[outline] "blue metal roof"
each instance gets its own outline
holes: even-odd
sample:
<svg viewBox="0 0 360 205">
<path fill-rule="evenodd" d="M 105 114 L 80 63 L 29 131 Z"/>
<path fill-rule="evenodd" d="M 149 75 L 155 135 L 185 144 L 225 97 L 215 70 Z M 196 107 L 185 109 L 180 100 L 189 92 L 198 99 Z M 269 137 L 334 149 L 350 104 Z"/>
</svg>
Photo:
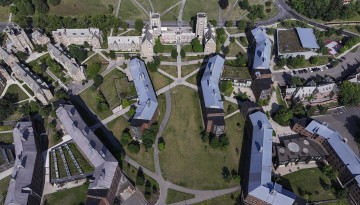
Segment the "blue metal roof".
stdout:
<svg viewBox="0 0 360 205">
<path fill-rule="evenodd" d="M 265 29 L 258 27 L 254 28 L 256 29 L 251 30 L 251 32 L 256 41 L 256 46 L 253 64 L 253 68 L 256 69 L 269 69 L 270 67 L 271 49 L 272 45 L 270 40 L 267 35 Z"/>
<path fill-rule="evenodd" d="M 205 107 L 210 108 L 224 109 L 223 108 L 223 104 L 219 88 L 219 83 L 220 79 L 223 69 L 225 59 L 220 56 L 221 55 L 217 55 L 215 56 L 214 56 L 209 59 L 203 75 L 201 81 L 201 85 L 205 106 Z"/>
<path fill-rule="evenodd" d="M 300 39 L 302 46 L 302 47 L 307 48 L 314 49 L 318 49 L 319 47 L 319 45 L 317 43 L 316 38 L 313 32 L 313 29 L 311 28 L 303 28 L 297 27 L 296 30 Z"/>
<path fill-rule="evenodd" d="M 129 67 L 135 85 L 138 97 L 138 105 L 133 119 L 151 120 L 158 106 L 156 95 L 149 76 L 147 70 L 143 61 L 137 58 L 130 60 Z"/>
<path fill-rule="evenodd" d="M 248 194 L 253 196 L 264 201 L 273 205 L 291 205 L 295 202 L 296 195 L 286 190 L 282 189 L 281 185 L 271 182 L 272 156 L 272 133 L 273 129 L 266 115 L 262 112 L 259 111 L 249 115 L 253 127 L 252 132 L 252 140 L 250 162 L 250 170 L 248 182 Z"/>
<path fill-rule="evenodd" d="M 336 153 L 352 174 L 354 177 L 360 175 L 360 160 L 355 153 L 354 153 L 346 142 L 339 133 L 329 128 L 325 125 L 313 120 L 305 129 L 311 133 L 315 133 L 325 138 Z M 355 180 L 356 180 L 359 185 L 360 183 L 360 177 L 356 177 Z"/>
</svg>

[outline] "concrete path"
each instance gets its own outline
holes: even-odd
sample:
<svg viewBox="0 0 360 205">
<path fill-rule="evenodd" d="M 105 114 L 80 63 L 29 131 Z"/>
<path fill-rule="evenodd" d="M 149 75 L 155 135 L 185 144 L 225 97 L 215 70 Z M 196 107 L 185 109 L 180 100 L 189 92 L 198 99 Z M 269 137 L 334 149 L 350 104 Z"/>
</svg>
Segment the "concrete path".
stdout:
<svg viewBox="0 0 360 205">
<path fill-rule="evenodd" d="M 5 131 L 0 131 L 0 134 L 12 133 L 14 131 L 12 130 L 9 130 Z"/>
<path fill-rule="evenodd" d="M 186 1 L 187 0 L 183 0 L 181 1 L 182 3 L 179 13 L 178 20 L 178 27 L 182 27 L 182 24 L 183 12 Z"/>
<path fill-rule="evenodd" d="M 102 120 L 98 123 L 90 127 L 91 130 L 95 130 L 112 121 L 118 117 L 122 115 L 123 115 L 129 111 L 131 106 L 129 106 L 121 110 Z"/>
<path fill-rule="evenodd" d="M 34 52 L 36 53 L 33 53 L 29 56 L 25 62 L 28 63 L 38 59 L 39 58 L 47 54 L 48 54 L 48 52 L 44 52 L 40 53 Z"/>
<path fill-rule="evenodd" d="M 98 53 L 96 52 L 94 52 L 94 53 L 84 60 L 81 64 L 85 64 L 85 62 L 86 62 L 95 55 Z M 110 34 L 110 36 L 111 36 L 111 35 Z"/>
<path fill-rule="evenodd" d="M 146 16 L 149 16 L 149 11 L 148 11 L 136 0 L 130 0 L 141 9 Z"/>
<path fill-rule="evenodd" d="M 154 12 L 154 8 L 151 0 L 148 0 L 151 8 L 151 11 Z"/>
<path fill-rule="evenodd" d="M 238 113 L 240 113 L 240 111 L 238 108 L 237 110 L 230 114 L 224 117 L 224 119 L 226 119 Z"/>
<path fill-rule="evenodd" d="M 119 13 L 121 2 L 121 0 L 119 0 L 117 7 L 116 13 L 115 15 L 117 18 Z"/>
<path fill-rule="evenodd" d="M 13 167 L 10 168 L 0 173 L 0 180 L 1 180 L 11 175 L 13 170 Z"/>
<path fill-rule="evenodd" d="M 224 19 L 223 20 L 223 21 L 227 21 L 232 11 L 235 7 L 236 6 L 238 6 L 238 1 L 240 0 L 236 0 L 230 9 L 227 13 Z"/>
</svg>

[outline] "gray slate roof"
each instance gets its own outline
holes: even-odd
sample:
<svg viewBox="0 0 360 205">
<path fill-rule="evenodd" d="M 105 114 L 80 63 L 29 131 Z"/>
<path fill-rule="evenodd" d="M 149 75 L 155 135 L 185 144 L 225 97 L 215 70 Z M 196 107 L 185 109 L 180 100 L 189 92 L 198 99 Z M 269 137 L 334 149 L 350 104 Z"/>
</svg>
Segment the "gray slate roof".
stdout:
<svg viewBox="0 0 360 205">
<path fill-rule="evenodd" d="M 314 49 L 318 49 L 319 47 L 319 45 L 317 43 L 316 38 L 315 36 L 312 28 L 303 28 L 297 27 L 296 30 L 297 32 L 302 45 L 302 47 L 307 48 Z"/>
<path fill-rule="evenodd" d="M 214 56 L 209 59 L 203 75 L 201 81 L 201 87 L 204 101 L 206 109 L 207 108 L 212 108 L 223 109 L 223 102 L 221 96 L 221 94 L 219 88 L 219 83 L 222 72 L 223 72 L 224 64 L 225 59 L 220 56 L 221 55 L 218 55 Z"/>
<path fill-rule="evenodd" d="M 101 35 L 101 33 L 100 29 L 96 28 L 78 29 L 68 29 L 62 28 L 64 29 L 57 29 L 56 31 L 52 31 L 53 35 L 55 34 L 53 33 L 57 33 L 64 36 L 69 37 L 91 37 L 95 36 L 97 37 Z"/>
<path fill-rule="evenodd" d="M 290 205 L 294 203 L 296 195 L 282 188 L 282 186 L 271 181 L 272 155 L 272 132 L 273 130 L 269 121 L 266 115 L 262 112 L 258 111 L 250 115 L 249 116 L 253 127 L 250 162 L 250 170 L 248 182 L 248 194 L 253 196 L 264 201 L 273 205 Z"/>
<path fill-rule="evenodd" d="M 143 61 L 137 58 L 135 58 L 129 61 L 129 69 L 133 78 L 138 97 L 138 103 L 136 111 L 133 119 L 146 120 L 151 120 L 158 107 L 158 104 L 155 92 L 149 76 L 147 70 Z"/>
<path fill-rule="evenodd" d="M 310 123 L 305 129 L 311 133 L 315 133 L 325 138 L 330 145 L 355 178 L 355 179 L 360 187 L 360 160 L 357 156 L 351 149 L 349 146 L 338 132 L 333 130 L 329 128 L 325 125 L 314 120 L 310 122 Z"/>
<path fill-rule="evenodd" d="M 61 122 L 64 128 L 65 132 L 71 136 L 74 141 L 78 146 L 82 152 L 92 164 L 95 168 L 93 175 L 95 178 L 94 182 L 90 183 L 89 189 L 109 189 L 111 185 L 118 163 L 117 161 L 106 147 L 102 143 L 94 133 L 90 129 L 83 120 L 73 105 L 62 104 L 56 111 L 57 117 Z"/>
<path fill-rule="evenodd" d="M 270 67 L 271 49 L 272 45 L 270 40 L 267 35 L 265 29 L 258 27 L 254 28 L 256 29 L 251 30 L 251 32 L 256 41 L 256 46 L 253 64 L 253 68 L 256 69 L 269 69 Z"/>
<path fill-rule="evenodd" d="M 81 69 L 79 65 L 73 60 L 65 54 L 65 53 L 61 48 L 57 47 L 50 43 L 49 43 L 47 47 L 49 52 L 55 57 L 55 60 L 62 64 L 66 65 L 68 72 L 75 76 Z"/>
<path fill-rule="evenodd" d="M 38 93 L 42 95 L 44 95 L 41 89 L 40 85 L 48 87 L 47 86 L 39 77 L 38 77 L 32 72 L 31 72 L 29 68 L 24 66 L 17 63 L 10 69 L 18 75 L 21 76 L 22 80 L 27 84 L 34 93 Z"/>
<path fill-rule="evenodd" d="M 36 148 L 35 137 L 33 131 L 32 122 L 28 121 L 17 123 L 13 131 L 14 142 L 15 148 L 15 153 L 16 157 L 13 171 L 11 177 L 7 194 L 5 204 L 11 204 L 13 205 L 18 204 L 20 205 L 27 204 L 28 198 L 31 194 L 30 192 L 23 192 L 23 189 L 26 189 L 27 187 L 31 187 L 32 182 L 33 174 L 35 170 L 35 166 L 36 158 L 38 153 Z"/>
</svg>

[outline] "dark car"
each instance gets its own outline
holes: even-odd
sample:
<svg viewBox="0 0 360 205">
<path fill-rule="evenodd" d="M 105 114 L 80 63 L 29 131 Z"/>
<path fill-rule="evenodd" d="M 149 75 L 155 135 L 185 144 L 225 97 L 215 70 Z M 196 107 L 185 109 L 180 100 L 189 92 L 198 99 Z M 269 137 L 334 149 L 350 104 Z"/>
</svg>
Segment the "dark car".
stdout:
<svg viewBox="0 0 360 205">
<path fill-rule="evenodd" d="M 309 72 L 305 69 L 302 70 L 306 73 Z"/>
<path fill-rule="evenodd" d="M 346 57 L 342 56 L 341 59 L 346 60 Z"/>
<path fill-rule="evenodd" d="M 296 74 L 296 71 L 295 70 L 291 71 L 294 73 L 292 74 Z"/>
</svg>

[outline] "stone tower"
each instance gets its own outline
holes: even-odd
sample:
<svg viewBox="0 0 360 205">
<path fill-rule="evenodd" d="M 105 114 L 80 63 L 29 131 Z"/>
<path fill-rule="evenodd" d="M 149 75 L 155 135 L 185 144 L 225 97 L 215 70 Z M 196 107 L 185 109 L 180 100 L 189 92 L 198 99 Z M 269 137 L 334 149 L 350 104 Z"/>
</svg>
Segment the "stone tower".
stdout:
<svg viewBox="0 0 360 205">
<path fill-rule="evenodd" d="M 202 39 L 205 33 L 205 30 L 207 26 L 207 17 L 206 13 L 197 13 L 197 17 L 196 30 L 196 36 L 200 38 L 201 39 Z"/>
<path fill-rule="evenodd" d="M 154 13 L 150 12 L 150 29 L 154 30 L 153 31 L 153 35 L 157 38 L 161 33 L 161 25 L 160 14 L 158 13 Z"/>
</svg>

